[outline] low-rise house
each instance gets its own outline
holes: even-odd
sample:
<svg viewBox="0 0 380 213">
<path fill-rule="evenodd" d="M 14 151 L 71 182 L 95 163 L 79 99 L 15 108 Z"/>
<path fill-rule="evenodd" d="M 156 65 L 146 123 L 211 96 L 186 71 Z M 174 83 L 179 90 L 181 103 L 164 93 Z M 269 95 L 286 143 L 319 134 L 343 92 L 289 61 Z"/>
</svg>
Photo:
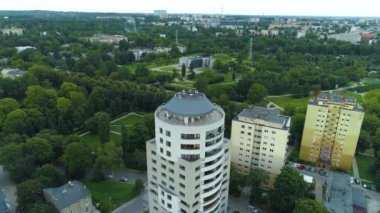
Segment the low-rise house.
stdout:
<svg viewBox="0 0 380 213">
<path fill-rule="evenodd" d="M 91 213 L 98 212 L 93 205 L 90 192 L 87 189 L 85 185 L 78 181 L 69 181 L 68 183 L 62 186 L 55 188 L 49 188 L 43 189 L 44 196 L 47 201 L 51 202 L 60 213 Z"/>
<path fill-rule="evenodd" d="M 23 75 L 27 72 L 19 69 L 11 68 L 6 68 L 1 71 L 1 76 L 4 78 L 16 79 L 15 78 L 23 76 Z"/>
</svg>

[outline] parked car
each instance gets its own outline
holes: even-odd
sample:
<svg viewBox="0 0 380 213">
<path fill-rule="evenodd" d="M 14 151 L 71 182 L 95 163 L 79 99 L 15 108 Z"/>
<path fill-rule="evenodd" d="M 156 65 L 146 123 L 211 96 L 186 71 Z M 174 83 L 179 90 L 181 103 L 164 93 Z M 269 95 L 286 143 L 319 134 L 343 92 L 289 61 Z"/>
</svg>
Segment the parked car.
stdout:
<svg viewBox="0 0 380 213">
<path fill-rule="evenodd" d="M 360 180 L 356 178 L 354 178 L 354 180 L 355 184 L 360 185 Z"/>
<path fill-rule="evenodd" d="M 298 168 L 300 164 L 296 163 L 295 163 L 291 166 L 294 168 Z"/>
<path fill-rule="evenodd" d="M 119 181 L 124 182 L 128 182 L 129 181 L 128 178 L 124 177 L 120 177 L 119 180 Z"/>
<path fill-rule="evenodd" d="M 323 176 L 327 176 L 327 171 L 323 170 L 325 169 L 320 169 L 319 171 L 319 175 Z"/>
<path fill-rule="evenodd" d="M 257 208 L 253 207 L 255 206 L 250 205 L 246 207 L 248 208 L 247 209 L 251 212 L 257 213 L 258 212 Z"/>
<path fill-rule="evenodd" d="M 354 178 L 352 177 L 350 177 L 350 184 L 354 184 Z"/>
<path fill-rule="evenodd" d="M 114 180 L 114 176 L 112 174 L 107 176 L 106 175 L 106 179 L 110 180 Z"/>
<path fill-rule="evenodd" d="M 302 164 L 300 164 L 297 168 L 300 170 L 304 170 L 306 167 Z"/>
</svg>

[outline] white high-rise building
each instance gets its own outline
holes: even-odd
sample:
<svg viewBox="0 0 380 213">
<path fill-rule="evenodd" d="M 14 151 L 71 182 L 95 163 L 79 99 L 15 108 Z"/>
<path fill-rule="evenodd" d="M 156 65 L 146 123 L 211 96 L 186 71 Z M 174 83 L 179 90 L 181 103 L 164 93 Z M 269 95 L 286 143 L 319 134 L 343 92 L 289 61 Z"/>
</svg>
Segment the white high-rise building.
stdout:
<svg viewBox="0 0 380 213">
<path fill-rule="evenodd" d="M 275 176 L 279 174 L 285 162 L 285 158 L 287 146 L 291 117 L 280 115 L 279 111 L 276 110 L 257 107 L 243 110 L 232 122 L 231 140 L 232 142 L 232 164 L 236 167 L 238 172 L 245 174 L 249 174 L 252 168 L 260 168 L 266 171 L 270 174 L 269 184 L 271 185 L 274 181 Z"/>
<path fill-rule="evenodd" d="M 228 192 L 230 161 L 230 141 L 224 138 L 224 125 L 225 115 L 223 109 L 216 105 L 210 102 L 204 94 L 194 91 L 185 91 L 177 93 L 169 102 L 160 106 L 155 112 L 155 138 L 148 141 L 146 145 L 147 155 L 148 179 L 149 207 L 150 212 L 158 213 L 165 212 L 176 213 L 178 212 L 189 213 L 227 212 Z"/>
</svg>

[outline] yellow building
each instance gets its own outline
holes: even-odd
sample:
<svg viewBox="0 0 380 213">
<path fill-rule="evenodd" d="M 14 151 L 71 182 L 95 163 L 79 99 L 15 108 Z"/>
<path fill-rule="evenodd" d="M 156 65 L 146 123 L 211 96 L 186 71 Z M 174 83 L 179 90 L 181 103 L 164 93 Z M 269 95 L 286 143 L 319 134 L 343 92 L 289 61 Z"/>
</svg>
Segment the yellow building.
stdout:
<svg viewBox="0 0 380 213">
<path fill-rule="evenodd" d="M 333 167 L 345 170 L 351 170 L 352 166 L 352 162 L 357 144 L 364 115 L 362 106 L 358 104 L 354 98 L 350 97 L 345 97 L 337 94 L 324 92 L 310 101 L 308 105 L 299 158 L 306 161 L 314 163 L 322 167 Z"/>
<path fill-rule="evenodd" d="M 284 164 L 288 139 L 290 123 L 290 117 L 280 115 L 279 111 L 275 110 L 258 107 L 253 107 L 255 108 L 243 110 L 232 122 L 231 139 L 232 146 L 231 153 L 231 161 L 237 171 L 243 174 L 249 174 L 252 167 L 253 168 L 260 168 L 268 172 L 270 175 L 269 185 L 271 185 L 274 181 L 275 176 L 279 174 Z"/>
</svg>

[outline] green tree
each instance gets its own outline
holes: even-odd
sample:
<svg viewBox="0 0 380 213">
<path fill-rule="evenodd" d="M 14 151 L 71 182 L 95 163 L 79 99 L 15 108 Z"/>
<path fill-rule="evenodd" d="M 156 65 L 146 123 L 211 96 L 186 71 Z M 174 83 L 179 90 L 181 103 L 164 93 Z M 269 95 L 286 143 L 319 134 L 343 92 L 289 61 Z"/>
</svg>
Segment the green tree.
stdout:
<svg viewBox="0 0 380 213">
<path fill-rule="evenodd" d="M 247 99 L 249 103 L 253 104 L 259 102 L 268 94 L 266 89 L 263 85 L 256 83 L 250 87 L 250 88 L 247 94 Z"/>
<path fill-rule="evenodd" d="M 303 114 L 297 114 L 293 116 L 292 115 L 291 122 L 290 131 L 291 137 L 291 141 L 289 142 L 295 143 L 299 143 L 301 140 L 303 132 L 305 119 L 305 115 Z"/>
<path fill-rule="evenodd" d="M 85 174 L 85 169 L 90 166 L 92 161 L 91 158 L 91 154 L 89 149 L 81 143 L 75 142 L 70 144 L 69 144 L 64 151 L 63 158 L 62 158 L 64 166 L 65 166 L 66 174 L 67 174 L 69 178 L 82 178 Z"/>
<path fill-rule="evenodd" d="M 124 50 L 128 50 L 129 49 L 129 45 L 127 41 L 124 39 L 120 41 L 119 44 L 119 49 Z"/>
<path fill-rule="evenodd" d="M 294 213 L 329 213 L 329 212 L 324 205 L 315 200 L 307 199 L 299 199 L 296 203 L 295 208 L 293 212 Z"/>
<path fill-rule="evenodd" d="M 46 164 L 36 169 L 32 177 L 35 178 L 44 177 L 49 178 L 52 182 L 53 183 L 53 187 L 57 187 L 63 185 L 65 181 L 64 177 L 61 175 L 57 168 L 56 168 L 51 164 Z"/>
<path fill-rule="evenodd" d="M 200 77 L 197 77 L 194 83 L 194 87 L 199 91 L 204 93 L 207 92 L 208 84 L 208 79 L 202 76 L 198 76 Z"/>
<path fill-rule="evenodd" d="M 186 73 L 186 66 L 183 62 L 181 69 L 182 78 L 183 77 L 185 77 Z"/>
<path fill-rule="evenodd" d="M 295 202 L 299 199 L 303 197 L 307 191 L 308 187 L 307 183 L 304 181 L 302 176 L 297 171 L 292 168 L 288 167 L 283 167 L 280 174 L 277 176 L 272 193 L 270 194 L 271 206 L 278 212 L 292 212 L 295 207 Z"/>
<path fill-rule="evenodd" d="M 35 162 L 41 163 L 45 163 L 49 161 L 50 161 L 53 156 L 53 150 L 52 146 L 49 142 L 48 140 L 41 138 L 37 137 L 33 137 L 33 138 L 27 140 L 24 147 L 25 149 L 25 153 L 29 155 L 34 159 L 35 159 Z"/>
<path fill-rule="evenodd" d="M 33 207 L 34 204 L 37 203 L 43 202 L 44 199 L 42 190 L 43 186 L 37 179 L 29 179 L 17 185 L 17 193 L 16 191 L 17 197 L 17 201 L 18 205 L 17 208 L 17 212 L 28 212 L 29 209 Z"/>
<path fill-rule="evenodd" d="M 103 149 L 98 150 L 97 159 L 95 160 L 95 164 L 98 169 L 105 170 L 111 169 L 112 171 L 120 169 L 123 165 L 123 158 L 122 160 L 123 153 L 122 149 L 120 146 L 116 146 L 113 142 L 109 142 L 104 145 Z"/>
<path fill-rule="evenodd" d="M 99 112 L 95 114 L 95 116 L 97 119 L 97 131 L 100 139 L 102 143 L 105 143 L 109 141 L 110 139 L 110 117 L 108 113 L 103 112 Z"/>
<path fill-rule="evenodd" d="M 247 178 L 247 177 L 237 172 L 235 167 L 231 166 L 230 173 L 229 189 L 229 193 L 234 195 L 239 197 L 242 190 L 242 189 L 245 185 Z"/>
<path fill-rule="evenodd" d="M 252 191 L 251 195 L 253 199 L 254 202 L 258 202 L 260 200 L 261 196 L 261 188 L 262 184 L 266 184 L 269 179 L 269 177 L 268 173 L 264 170 L 260 168 L 253 168 L 255 169 L 251 169 L 250 174 L 248 178 L 248 182 L 250 183 Z"/>
<path fill-rule="evenodd" d="M 28 213 L 58 213 L 58 211 L 52 204 L 48 203 L 43 203 L 39 202 L 39 203 L 32 204 L 34 205 L 28 211 Z"/>
</svg>

